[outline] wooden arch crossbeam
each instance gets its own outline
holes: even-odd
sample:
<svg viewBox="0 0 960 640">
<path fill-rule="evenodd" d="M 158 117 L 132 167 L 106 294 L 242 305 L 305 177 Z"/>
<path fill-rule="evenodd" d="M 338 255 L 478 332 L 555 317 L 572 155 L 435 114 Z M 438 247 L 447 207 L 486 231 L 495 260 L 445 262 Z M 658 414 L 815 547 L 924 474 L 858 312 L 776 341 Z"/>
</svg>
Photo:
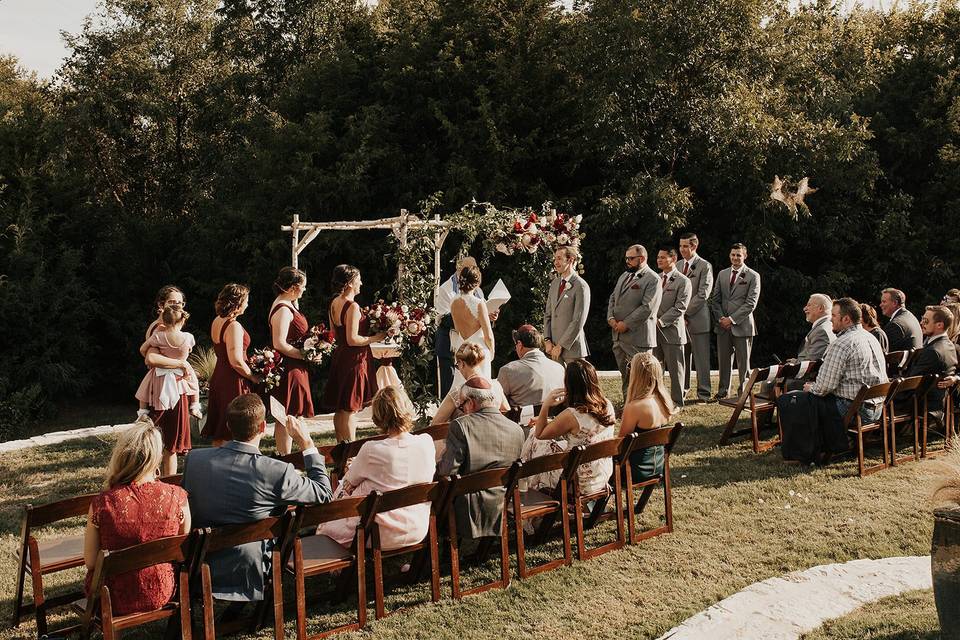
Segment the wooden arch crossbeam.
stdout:
<svg viewBox="0 0 960 640">
<path fill-rule="evenodd" d="M 356 230 L 389 229 L 397 238 L 402 249 L 407 247 L 407 229 L 429 227 L 435 230 L 433 234 L 434 260 L 434 284 L 438 287 L 440 280 L 440 252 L 452 226 L 449 222 L 441 220 L 438 214 L 429 220 L 422 220 L 402 208 L 399 215 L 394 217 L 359 221 L 301 222 L 297 213 L 293 215 L 292 225 L 283 225 L 280 230 L 291 233 L 291 266 L 298 267 L 298 255 L 323 231 L 349 231 Z M 400 264 L 398 268 L 398 283 L 402 277 L 404 265 Z"/>
</svg>

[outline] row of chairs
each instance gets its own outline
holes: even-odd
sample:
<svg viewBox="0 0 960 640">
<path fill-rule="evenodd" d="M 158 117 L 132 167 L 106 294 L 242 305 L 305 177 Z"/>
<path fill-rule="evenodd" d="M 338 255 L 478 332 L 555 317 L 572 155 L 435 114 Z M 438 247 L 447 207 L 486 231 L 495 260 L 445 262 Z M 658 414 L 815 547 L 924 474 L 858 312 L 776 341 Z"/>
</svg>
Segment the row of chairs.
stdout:
<svg viewBox="0 0 960 640">
<path fill-rule="evenodd" d="M 927 457 L 931 418 L 930 409 L 927 404 L 927 392 L 940 381 L 937 375 L 902 377 L 917 354 L 916 350 L 890 352 L 886 356 L 887 373 L 891 381 L 862 389 L 843 418 L 843 425 L 854 441 L 860 477 L 907 460 Z M 814 377 L 822 361 L 772 365 L 752 370 L 740 396 L 719 401 L 725 405 L 733 407 L 732 415 L 726 424 L 720 440 L 720 445 L 726 445 L 735 437 L 747 434 L 752 436 L 754 453 L 761 453 L 779 444 L 783 438 L 779 419 L 769 425 L 777 427 L 777 433 L 767 441 L 760 438 L 765 416 L 773 417 L 777 399 L 783 392 L 782 380 L 791 378 Z M 955 427 L 956 386 L 946 396 L 942 424 L 945 447 L 950 446 Z M 865 436 L 877 432 L 883 441 L 883 458 L 880 464 L 867 466 L 864 453 Z M 913 456 L 898 456 L 896 442 L 898 430 L 905 427 L 914 432 Z M 883 413 L 875 422 L 864 422 L 860 417 L 859 412 L 864 402 L 881 400 Z M 750 411 L 751 428 L 735 430 L 742 411 Z"/>
<path fill-rule="evenodd" d="M 96 563 L 90 599 L 78 600 L 79 592 L 48 599 L 44 598 L 43 576 L 82 565 L 82 536 L 39 541 L 33 534 L 36 528 L 85 514 L 94 495 L 80 496 L 41 507 L 26 506 L 13 625 L 17 625 L 27 613 L 35 613 L 39 635 L 47 633 L 46 612 L 52 607 L 70 603 L 81 615 L 81 624 L 66 631 L 78 630 L 85 636 L 98 627 L 108 639 L 118 630 L 165 618 L 179 624 L 183 637 L 190 637 L 190 598 L 180 595 L 189 593 L 191 583 L 200 593 L 205 638 L 215 637 L 209 568 L 205 561 L 208 554 L 246 542 L 273 540 L 272 588 L 263 607 L 259 608 L 254 624 L 259 624 L 272 607 L 276 638 L 283 638 L 283 573 L 294 578 L 298 639 L 307 638 L 305 578 L 337 571 L 356 577 L 357 617 L 354 622 L 322 634 L 361 628 L 366 624 L 368 562 L 372 567 L 376 618 L 386 616 L 382 561 L 403 553 L 417 553 L 416 571 L 429 565 L 431 601 L 440 600 L 440 530 L 445 527 L 453 598 L 509 585 L 511 570 L 508 521 L 513 524 L 519 578 L 571 563 L 574 543 L 581 560 L 673 530 L 669 456 L 683 427 L 679 425 L 652 430 L 514 464 L 510 467 L 445 478 L 393 491 L 298 508 L 281 517 L 240 525 L 194 531 L 187 535 L 161 539 L 116 552 L 102 551 Z M 463 495 L 500 487 L 505 493 L 500 544 L 500 574 L 497 580 L 467 589 L 461 587 L 460 556 L 454 502 Z M 157 611 L 115 617 L 106 583 L 111 576 L 168 561 L 178 566 L 179 595 Z M 423 502 L 432 505 L 428 535 L 414 546 L 387 550 L 381 544 L 375 515 Z M 533 535 L 534 544 L 546 540 L 559 520 L 564 556 L 534 567 L 527 562 L 524 523 L 533 518 L 543 519 Z M 581 493 L 576 469 L 582 464 L 608 456 L 614 459 L 613 489 L 587 495 Z M 665 447 L 664 474 L 635 482 L 628 462 L 631 452 L 657 445 Z M 348 517 L 359 517 L 355 540 L 348 550 L 323 535 L 311 535 L 319 524 Z M 636 521 L 658 484 L 664 487 L 665 524 L 645 531 L 638 530 Z M 616 520 L 616 539 L 595 548 L 586 548 L 585 531 L 606 520 Z M 549 471 L 561 471 L 553 494 L 521 489 L 523 479 Z M 324 455 L 340 474 L 351 452 L 354 456 L 364 441 L 325 448 Z M 22 605 L 25 578 L 31 576 L 34 604 Z M 442 451 L 445 425 L 427 429 Z M 162 480 L 178 483 L 181 477 L 173 476 Z M 287 459 L 297 465 L 297 453 Z M 613 498 L 613 510 L 606 509 Z"/>
</svg>

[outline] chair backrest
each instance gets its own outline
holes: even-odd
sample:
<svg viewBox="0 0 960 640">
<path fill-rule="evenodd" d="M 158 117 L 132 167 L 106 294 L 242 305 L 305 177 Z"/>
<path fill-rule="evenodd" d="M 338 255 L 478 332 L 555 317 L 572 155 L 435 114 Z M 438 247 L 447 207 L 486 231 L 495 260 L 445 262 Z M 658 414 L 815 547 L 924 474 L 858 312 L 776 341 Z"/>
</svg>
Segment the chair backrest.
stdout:
<svg viewBox="0 0 960 640">
<path fill-rule="evenodd" d="M 451 478 L 450 499 L 488 489 L 501 487 L 508 488 L 513 484 L 520 466 L 516 461 L 511 467 L 489 469 L 474 472 L 464 475 L 456 475 Z"/>
<path fill-rule="evenodd" d="M 895 398 L 908 393 L 915 392 L 924 386 L 925 376 L 915 376 L 899 379 L 894 396 Z"/>
<path fill-rule="evenodd" d="M 421 483 L 383 493 L 375 491 L 370 494 L 376 497 L 374 508 L 374 515 L 394 510 L 400 508 L 430 502 L 434 511 L 442 507 L 450 486 L 449 480 L 443 479 L 436 482 Z"/>
<path fill-rule="evenodd" d="M 630 450 L 631 453 L 638 450 L 654 446 L 664 446 L 666 455 L 670 454 L 684 427 L 683 422 L 678 422 L 671 426 L 668 425 L 653 429 L 646 430 L 642 430 L 635 432 L 636 437 Z"/>
<path fill-rule="evenodd" d="M 334 446 L 332 452 L 333 464 L 335 472 L 341 477 L 345 471 L 347 462 L 350 459 L 356 457 L 363 445 L 371 441 L 376 441 L 385 439 L 390 436 L 387 434 L 380 434 L 357 440 L 341 442 Z"/>
<path fill-rule="evenodd" d="M 518 467 L 516 479 L 518 480 L 527 478 L 545 472 L 569 468 L 572 459 L 579 455 L 583 448 L 575 448 L 570 450 L 536 457 L 524 462 L 519 461 L 516 463 Z"/>
<path fill-rule="evenodd" d="M 29 504 L 25 506 L 25 520 L 27 528 L 39 527 L 66 519 L 86 515 L 92 501 L 98 494 L 92 493 L 78 496 L 43 505 L 35 506 Z"/>
<path fill-rule="evenodd" d="M 165 476 L 159 478 L 160 481 L 169 484 L 178 486 L 182 485 L 183 474 L 175 474 L 171 475 Z"/>
<path fill-rule="evenodd" d="M 869 387 L 863 386 L 850 406 L 846 414 L 843 418 L 843 425 L 848 426 L 854 422 L 859 413 L 859 410 L 865 401 L 875 399 L 882 399 L 883 404 L 888 403 L 896 393 L 897 386 L 900 381 L 899 378 L 885 383 L 879 383 Z"/>
<path fill-rule="evenodd" d="M 624 439 L 617 437 L 587 445 L 584 448 L 578 460 L 578 466 L 604 458 L 613 458 L 620 454 Z"/>
<path fill-rule="evenodd" d="M 252 522 L 205 529 L 203 541 L 203 555 L 248 543 L 274 539 L 283 540 L 290 528 L 293 521 L 292 512 L 288 512 L 278 517 L 272 517 Z"/>
<path fill-rule="evenodd" d="M 446 440 L 447 436 L 448 436 L 450 423 L 448 422 L 443 422 L 423 428 L 414 432 L 417 435 L 425 434 L 430 435 L 435 442 L 437 441 Z"/>
<path fill-rule="evenodd" d="M 810 361 L 792 362 L 783 364 L 779 366 L 779 370 L 776 375 L 779 378 L 814 378 L 822 363 L 822 359 Z"/>
<path fill-rule="evenodd" d="M 314 528 L 320 524 L 352 517 L 359 517 L 362 521 L 374 501 L 368 496 L 360 496 L 356 497 L 348 497 L 322 504 L 314 505 L 302 505 L 297 508 L 293 530 L 298 531 L 305 528 Z"/>
<path fill-rule="evenodd" d="M 906 368 L 914 349 L 900 351 L 888 352 L 885 356 L 888 377 L 893 377 L 898 375 Z"/>
</svg>

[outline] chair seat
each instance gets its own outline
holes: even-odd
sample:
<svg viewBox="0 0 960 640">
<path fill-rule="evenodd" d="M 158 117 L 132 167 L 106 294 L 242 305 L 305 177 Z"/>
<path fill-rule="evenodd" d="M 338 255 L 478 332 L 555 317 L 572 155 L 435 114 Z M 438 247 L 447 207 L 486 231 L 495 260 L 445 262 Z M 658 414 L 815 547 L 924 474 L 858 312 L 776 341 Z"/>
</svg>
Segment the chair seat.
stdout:
<svg viewBox="0 0 960 640">
<path fill-rule="evenodd" d="M 307 537 L 301 539 L 301 544 L 304 568 L 306 570 L 311 570 L 321 568 L 326 565 L 332 565 L 352 560 L 355 556 L 351 550 L 344 547 L 331 538 L 325 535 L 316 535 Z M 294 561 L 292 556 L 287 565 L 290 570 L 294 570 Z"/>
<path fill-rule="evenodd" d="M 41 560 L 40 572 L 45 572 L 53 568 L 60 569 L 83 565 L 83 534 L 74 536 L 38 541 L 38 549 Z M 30 557 L 28 553 L 25 566 L 30 567 Z"/>
<path fill-rule="evenodd" d="M 543 492 L 533 489 L 521 492 L 521 516 L 525 518 L 528 514 L 545 509 L 553 509 L 559 507 L 559 501 Z M 511 501 L 509 507 L 511 511 L 513 506 Z"/>
<path fill-rule="evenodd" d="M 718 404 L 726 406 L 735 407 L 739 402 L 739 397 L 735 396 L 728 397 L 718 400 Z"/>
</svg>

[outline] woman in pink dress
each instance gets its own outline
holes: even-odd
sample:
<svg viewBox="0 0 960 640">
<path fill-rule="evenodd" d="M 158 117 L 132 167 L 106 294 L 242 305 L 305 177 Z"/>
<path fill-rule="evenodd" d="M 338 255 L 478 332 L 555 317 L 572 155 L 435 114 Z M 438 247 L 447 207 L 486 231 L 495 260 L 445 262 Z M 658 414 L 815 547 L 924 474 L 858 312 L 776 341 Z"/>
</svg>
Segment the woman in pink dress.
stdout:
<svg viewBox="0 0 960 640">
<path fill-rule="evenodd" d="M 313 417 L 314 411 L 309 382 L 308 366 L 299 347 L 309 331 L 309 324 L 306 318 L 299 310 L 298 302 L 308 287 L 306 275 L 302 270 L 285 266 L 280 272 L 273 286 L 277 296 L 271 306 L 268 318 L 273 349 L 280 354 L 283 369 L 280 384 L 270 393 L 283 405 L 288 416 Z M 283 456 L 291 452 L 291 437 L 287 434 L 285 425 L 277 423 L 275 427 L 276 451 Z"/>
<path fill-rule="evenodd" d="M 347 470 L 333 498 L 367 495 L 375 490 L 383 492 L 432 481 L 436 470 L 434 442 L 429 434 L 410 434 L 413 425 L 411 403 L 402 390 L 389 385 L 377 392 L 372 401 L 373 421 L 388 438 L 365 443 Z M 376 516 L 383 548 L 387 550 L 418 543 L 423 540 L 428 531 L 430 511 L 430 504 L 419 504 L 393 510 Z M 354 538 L 359 518 L 354 517 L 322 524 L 316 533 L 329 536 L 343 546 L 349 546 Z"/>
<path fill-rule="evenodd" d="M 217 316 L 212 322 L 210 332 L 217 361 L 209 382 L 207 418 L 201 435 L 212 440 L 213 447 L 234 439 L 227 423 L 227 407 L 234 398 L 249 392 L 252 386 L 260 383 L 260 379 L 251 370 L 247 363 L 247 353 L 250 343 L 250 336 L 237 320 L 247 309 L 249 297 L 249 288 L 241 284 L 229 283 L 222 288 L 215 304 Z"/>
<path fill-rule="evenodd" d="M 195 373 L 187 358 L 195 343 L 193 335 L 181 330 L 189 315 L 180 305 L 167 305 L 161 315 L 161 322 L 141 347 L 141 351 L 157 350 L 164 357 L 182 363 L 176 368 L 150 368 L 137 391 L 136 396 L 140 403 L 138 414 L 148 414 L 161 430 L 164 445 L 163 460 L 160 467 L 162 475 L 173 475 L 177 468 L 177 455 L 188 452 L 191 447 L 190 415 L 200 418 L 199 384 Z"/>
<path fill-rule="evenodd" d="M 87 570 L 85 589 L 89 598 L 94 566 L 101 550 L 118 550 L 162 537 L 184 534 L 190 530 L 190 515 L 187 493 L 181 487 L 157 481 L 157 470 L 161 460 L 163 447 L 160 434 L 148 418 L 141 416 L 134 425 L 121 434 L 114 448 L 107 471 L 105 490 L 93 499 L 89 511 L 84 540 L 84 559 Z M 107 581 L 106 585 L 110 590 L 113 612 L 120 615 L 156 609 L 167 603 L 174 593 L 176 583 L 172 565 L 156 565 L 137 571 L 120 574 Z"/>
<path fill-rule="evenodd" d="M 366 319 L 362 317 L 359 305 L 354 301 L 362 285 L 359 269 L 350 265 L 342 264 L 335 267 L 332 279 L 332 287 L 337 296 L 331 303 L 329 310 L 329 320 L 336 337 L 336 347 L 331 359 L 330 372 L 324 393 L 323 407 L 334 412 L 334 424 L 337 441 L 351 441 L 355 439 L 356 427 L 354 421 L 355 414 L 367 404 L 376 390 L 376 382 L 369 372 L 370 345 L 383 339 L 386 334 L 382 332 L 371 336 L 364 335 L 369 329 Z"/>
</svg>

